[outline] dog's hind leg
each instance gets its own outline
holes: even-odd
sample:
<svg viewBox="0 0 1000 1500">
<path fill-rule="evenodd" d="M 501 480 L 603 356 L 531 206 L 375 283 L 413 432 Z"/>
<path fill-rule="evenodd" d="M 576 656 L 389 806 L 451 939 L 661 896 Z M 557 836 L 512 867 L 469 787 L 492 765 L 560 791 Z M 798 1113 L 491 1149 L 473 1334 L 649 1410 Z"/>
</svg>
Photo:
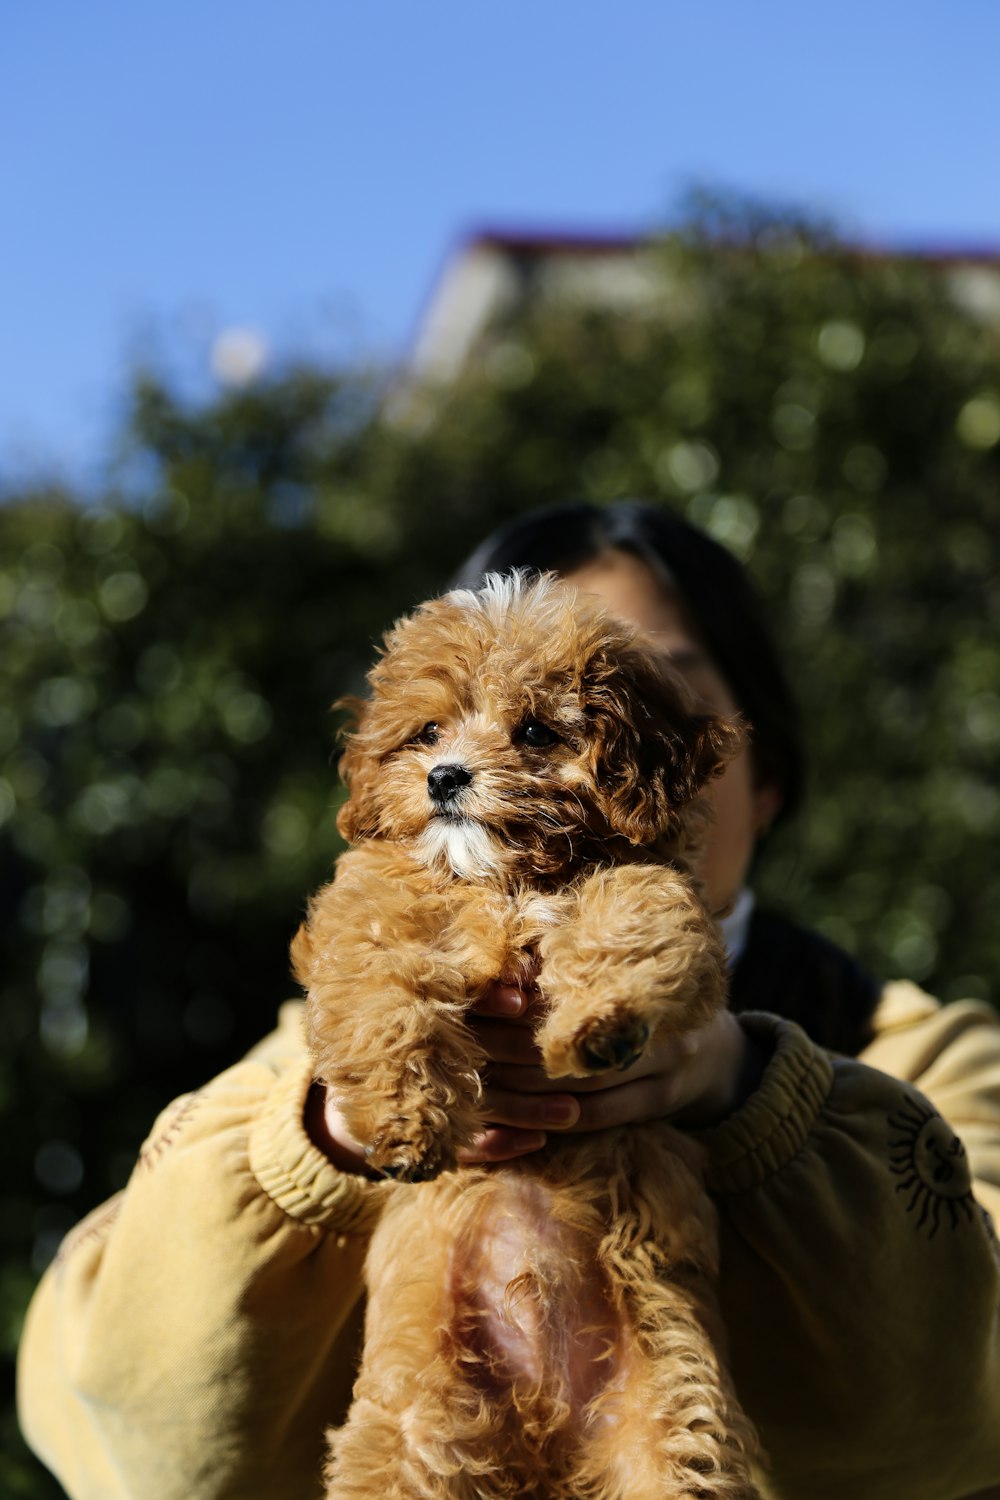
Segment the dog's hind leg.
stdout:
<svg viewBox="0 0 1000 1500">
<path fill-rule="evenodd" d="M 402 1412 L 392 1411 L 367 1399 L 356 1399 L 346 1425 L 330 1435 L 330 1457 L 326 1473 L 325 1500 L 520 1500 L 520 1492 L 514 1487 L 508 1487 L 504 1475 L 482 1473 L 482 1466 L 465 1461 L 477 1457 L 474 1441 L 465 1446 L 441 1426 L 442 1392 L 437 1389 L 433 1371 L 427 1371 L 422 1389 Z M 454 1381 L 448 1394 L 454 1398 Z"/>
<path fill-rule="evenodd" d="M 661 1286 L 653 1297 L 637 1292 L 626 1300 L 630 1318 L 637 1329 L 636 1346 L 630 1355 L 621 1389 L 615 1393 L 604 1420 L 594 1421 L 581 1464 L 575 1475 L 580 1493 L 596 1493 L 608 1500 L 760 1500 L 752 1475 L 752 1459 L 757 1448 L 751 1427 L 738 1406 L 718 1356 L 699 1315 L 698 1299 L 681 1286 Z"/>
<path fill-rule="evenodd" d="M 539 987 L 549 1007 L 537 1037 L 547 1071 L 551 1077 L 579 1076 L 628 1067 L 638 1059 L 653 1034 L 662 1028 L 677 1033 L 704 1024 L 725 1002 L 727 978 L 723 946 L 717 930 L 687 877 L 666 866 L 632 865 L 597 872 L 580 886 L 573 915 L 541 936 Z"/>
<path fill-rule="evenodd" d="M 488 1386 L 477 1387 L 470 1364 L 464 1363 L 453 1249 L 454 1229 L 478 1191 L 492 1200 L 493 1190 L 487 1173 L 468 1169 L 466 1174 L 448 1174 L 419 1188 L 397 1188 L 389 1197 L 370 1244 L 366 1268 L 368 1291 L 364 1351 L 351 1408 L 344 1426 L 331 1432 L 326 1500 L 519 1500 L 521 1493 L 503 1456 L 509 1449 L 509 1403 Z"/>
<path fill-rule="evenodd" d="M 602 1500 L 760 1500 L 752 1475 L 761 1453 L 753 1426 L 739 1405 L 725 1362 L 725 1335 L 713 1292 L 717 1275 L 717 1240 L 714 1210 L 701 1184 L 696 1150 L 666 1126 L 649 1126 L 619 1137 L 614 1157 L 608 1161 L 607 1179 L 611 1202 L 600 1258 L 621 1310 L 624 1329 L 621 1383 L 592 1406 L 588 1444 L 580 1470 L 581 1493 L 600 1476 Z"/>
</svg>

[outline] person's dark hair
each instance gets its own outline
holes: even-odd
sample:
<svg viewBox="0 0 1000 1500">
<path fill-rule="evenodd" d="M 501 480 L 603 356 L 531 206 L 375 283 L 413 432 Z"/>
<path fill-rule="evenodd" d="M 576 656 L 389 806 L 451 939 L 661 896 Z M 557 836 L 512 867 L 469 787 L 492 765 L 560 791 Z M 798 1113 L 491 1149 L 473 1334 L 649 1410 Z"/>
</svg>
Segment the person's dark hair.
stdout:
<svg viewBox="0 0 1000 1500">
<path fill-rule="evenodd" d="M 580 502 L 531 511 L 497 530 L 482 542 L 453 577 L 451 587 L 477 587 L 487 573 L 518 569 L 566 574 L 611 548 L 637 556 L 676 594 L 750 725 L 756 767 L 760 778 L 776 781 L 783 793 L 781 817 L 795 810 L 803 794 L 805 765 L 798 710 L 764 617 L 761 603 L 740 563 L 724 547 L 668 509 L 637 501 L 623 501 L 603 506 Z"/>
</svg>

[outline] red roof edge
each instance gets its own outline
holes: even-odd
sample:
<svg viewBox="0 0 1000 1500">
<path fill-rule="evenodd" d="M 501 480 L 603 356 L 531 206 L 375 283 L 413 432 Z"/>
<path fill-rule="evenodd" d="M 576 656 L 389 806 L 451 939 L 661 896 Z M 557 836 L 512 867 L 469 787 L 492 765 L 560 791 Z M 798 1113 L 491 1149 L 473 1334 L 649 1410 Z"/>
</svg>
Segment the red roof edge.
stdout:
<svg viewBox="0 0 1000 1500">
<path fill-rule="evenodd" d="M 500 228 L 488 225 L 470 230 L 458 236 L 452 252 L 489 248 L 520 255 L 537 256 L 552 254 L 631 254 L 645 241 L 657 239 L 657 231 L 642 233 L 572 231 L 523 228 Z M 964 246 L 928 243 L 844 241 L 841 246 L 846 253 L 873 260 L 898 258 L 918 260 L 941 266 L 967 264 L 1000 265 L 1000 248 L 986 245 Z"/>
<path fill-rule="evenodd" d="M 650 236 L 636 233 L 546 231 L 538 229 L 502 229 L 485 226 L 469 231 L 460 238 L 460 247 L 467 250 L 478 248 L 494 248 L 518 254 L 588 254 L 596 252 L 630 254 Z"/>
</svg>

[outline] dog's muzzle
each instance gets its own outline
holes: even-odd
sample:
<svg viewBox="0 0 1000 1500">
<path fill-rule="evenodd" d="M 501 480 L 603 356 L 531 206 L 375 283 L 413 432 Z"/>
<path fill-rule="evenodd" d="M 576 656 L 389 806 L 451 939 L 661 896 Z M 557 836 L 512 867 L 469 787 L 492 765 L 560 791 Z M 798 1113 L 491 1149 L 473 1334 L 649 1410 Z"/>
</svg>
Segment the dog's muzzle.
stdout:
<svg viewBox="0 0 1000 1500">
<path fill-rule="evenodd" d="M 427 777 L 428 792 L 432 801 L 438 806 L 444 808 L 448 807 L 462 790 L 472 782 L 472 774 L 460 764 L 446 764 L 433 767 Z"/>
</svg>

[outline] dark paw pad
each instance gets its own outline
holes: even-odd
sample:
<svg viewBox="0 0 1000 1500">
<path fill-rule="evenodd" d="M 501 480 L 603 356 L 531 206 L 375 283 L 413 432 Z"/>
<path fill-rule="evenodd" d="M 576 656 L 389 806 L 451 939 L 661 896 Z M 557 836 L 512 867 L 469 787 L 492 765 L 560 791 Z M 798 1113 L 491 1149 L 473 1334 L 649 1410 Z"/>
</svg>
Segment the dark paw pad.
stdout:
<svg viewBox="0 0 1000 1500">
<path fill-rule="evenodd" d="M 407 1131 L 405 1121 L 402 1127 L 382 1132 L 366 1149 L 365 1155 L 371 1167 L 386 1177 L 403 1182 L 412 1183 L 427 1181 L 437 1176 L 447 1165 L 441 1145 L 430 1139 L 417 1128 L 411 1132 Z"/>
<path fill-rule="evenodd" d="M 371 1160 L 371 1153 L 367 1153 L 373 1167 L 385 1177 L 402 1182 L 415 1183 L 431 1180 L 440 1172 L 440 1166 L 434 1163 L 389 1161 L 379 1165 Z"/>
<path fill-rule="evenodd" d="M 614 1068 L 621 1071 L 630 1067 L 640 1058 L 649 1038 L 649 1027 L 643 1022 L 633 1021 L 626 1024 L 611 1022 L 592 1028 L 581 1040 L 580 1051 L 583 1062 L 590 1071 L 598 1072 Z"/>
</svg>

